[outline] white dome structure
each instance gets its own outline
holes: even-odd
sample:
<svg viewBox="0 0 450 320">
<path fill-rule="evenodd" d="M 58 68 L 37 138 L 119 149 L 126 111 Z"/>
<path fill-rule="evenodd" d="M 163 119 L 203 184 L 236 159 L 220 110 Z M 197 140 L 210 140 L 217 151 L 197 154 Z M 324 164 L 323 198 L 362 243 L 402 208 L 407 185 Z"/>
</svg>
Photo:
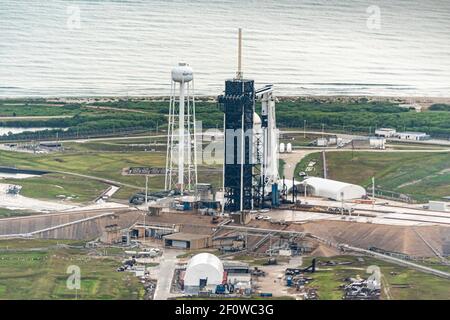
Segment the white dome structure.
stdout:
<svg viewBox="0 0 450 320">
<path fill-rule="evenodd" d="M 222 284 L 224 272 L 223 264 L 219 258 L 209 253 L 200 253 L 191 258 L 187 266 L 184 279 L 184 287 L 186 293 L 194 293 L 199 290 L 200 287 L 205 287 L 214 291 L 217 285 Z"/>
<path fill-rule="evenodd" d="M 304 182 L 307 186 L 307 188 L 313 196 L 323 197 L 339 201 L 344 200 L 348 200 L 361 198 L 366 195 L 366 191 L 363 187 L 356 185 L 333 180 L 315 177 L 311 177 L 304 180 Z"/>
</svg>

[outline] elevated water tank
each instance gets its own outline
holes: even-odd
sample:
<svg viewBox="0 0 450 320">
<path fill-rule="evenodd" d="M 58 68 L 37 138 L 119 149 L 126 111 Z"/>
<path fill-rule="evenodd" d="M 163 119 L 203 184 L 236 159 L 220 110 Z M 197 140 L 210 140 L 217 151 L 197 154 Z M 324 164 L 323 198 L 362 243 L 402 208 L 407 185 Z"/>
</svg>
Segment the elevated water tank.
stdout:
<svg viewBox="0 0 450 320">
<path fill-rule="evenodd" d="M 188 64 L 184 63 L 179 63 L 176 67 L 172 69 L 171 76 L 172 74 L 172 80 L 176 82 L 185 82 L 183 83 L 189 82 L 193 80 L 193 70 Z"/>
</svg>

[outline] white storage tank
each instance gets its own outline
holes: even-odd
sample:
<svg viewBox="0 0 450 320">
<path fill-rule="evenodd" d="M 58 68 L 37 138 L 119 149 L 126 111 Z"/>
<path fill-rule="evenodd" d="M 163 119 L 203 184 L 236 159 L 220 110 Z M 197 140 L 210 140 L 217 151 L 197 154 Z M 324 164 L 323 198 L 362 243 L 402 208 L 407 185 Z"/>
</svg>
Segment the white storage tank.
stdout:
<svg viewBox="0 0 450 320">
<path fill-rule="evenodd" d="M 285 151 L 285 144 L 284 143 L 280 143 L 279 146 L 279 151 L 280 153 L 284 153 Z"/>
<path fill-rule="evenodd" d="M 287 143 L 286 147 L 286 151 L 287 153 L 291 153 L 292 151 L 292 144 L 291 143 Z"/>
<path fill-rule="evenodd" d="M 173 68 L 171 73 L 172 75 L 172 80 L 176 82 L 182 83 L 186 83 L 192 81 L 193 79 L 193 70 L 188 64 L 184 63 L 180 63 L 174 68 Z"/>
</svg>

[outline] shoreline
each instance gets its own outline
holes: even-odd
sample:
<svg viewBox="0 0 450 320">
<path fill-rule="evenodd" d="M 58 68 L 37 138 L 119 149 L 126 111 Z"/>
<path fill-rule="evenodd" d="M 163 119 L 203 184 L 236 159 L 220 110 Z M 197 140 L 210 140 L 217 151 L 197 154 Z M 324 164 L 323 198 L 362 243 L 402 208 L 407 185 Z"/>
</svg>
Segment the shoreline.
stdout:
<svg viewBox="0 0 450 320">
<path fill-rule="evenodd" d="M 450 103 L 450 96 L 446 97 L 424 96 L 405 96 L 361 95 L 277 95 L 277 99 L 281 101 L 294 101 L 300 99 L 307 101 L 318 100 L 323 102 L 330 101 L 357 101 L 362 99 L 366 99 L 369 101 L 383 101 L 416 104 Z M 0 97 L 0 101 L 28 101 L 39 100 L 57 103 L 83 103 L 106 102 L 112 102 L 122 100 L 135 101 L 166 101 L 170 99 L 170 96 L 166 95 L 138 96 L 123 96 L 119 95 L 115 96 L 109 96 L 40 96 L 18 97 L 13 96 L 9 97 Z M 211 101 L 212 102 L 217 100 L 217 96 L 213 95 L 196 95 L 195 98 L 200 101 L 205 102 Z"/>
</svg>

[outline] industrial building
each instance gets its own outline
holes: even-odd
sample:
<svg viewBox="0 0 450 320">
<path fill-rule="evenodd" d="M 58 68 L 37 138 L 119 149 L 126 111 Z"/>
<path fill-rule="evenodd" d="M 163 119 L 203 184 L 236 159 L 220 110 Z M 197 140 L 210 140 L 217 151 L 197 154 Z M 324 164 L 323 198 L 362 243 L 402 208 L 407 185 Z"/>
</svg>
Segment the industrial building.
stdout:
<svg viewBox="0 0 450 320">
<path fill-rule="evenodd" d="M 356 185 L 338 181 L 327 179 L 315 177 L 306 178 L 303 183 L 306 185 L 307 190 L 310 194 L 314 196 L 327 198 L 339 201 L 344 200 L 358 199 L 366 196 L 366 191 L 363 187 Z"/>
<path fill-rule="evenodd" d="M 375 130 L 375 135 L 381 137 L 388 138 L 395 137 L 396 133 L 396 129 L 390 128 L 380 128 Z"/>
<path fill-rule="evenodd" d="M 379 149 L 384 150 L 386 147 L 386 138 L 380 136 L 376 136 L 374 137 L 360 137 L 353 139 L 348 143 L 344 146 L 344 148 L 351 149 L 364 149 L 368 148 L 373 149 Z"/>
<path fill-rule="evenodd" d="M 223 261 L 223 265 L 226 276 L 226 281 L 228 284 L 233 286 L 235 290 L 243 290 L 248 292 L 251 288 L 251 274 L 250 269 L 248 264 L 236 261 Z"/>
<path fill-rule="evenodd" d="M 429 210 L 437 211 L 450 212 L 450 202 L 442 201 L 429 201 L 429 205 L 428 206 Z"/>
<path fill-rule="evenodd" d="M 199 291 L 208 291 L 212 293 L 216 293 L 216 288 L 224 282 L 224 269 L 221 260 L 216 256 L 209 253 L 201 253 L 192 257 L 188 263 L 184 277 L 184 290 L 186 294 L 198 294 Z"/>
<path fill-rule="evenodd" d="M 179 233 L 175 233 L 163 236 L 164 241 L 164 245 L 167 247 L 186 249 L 198 249 L 210 247 L 212 243 L 212 239 L 210 235 L 196 234 L 181 232 L 177 232 Z"/>
<path fill-rule="evenodd" d="M 430 139 L 430 136 L 427 134 L 423 132 L 399 132 L 395 135 L 401 140 L 408 140 L 421 141 Z"/>
</svg>

